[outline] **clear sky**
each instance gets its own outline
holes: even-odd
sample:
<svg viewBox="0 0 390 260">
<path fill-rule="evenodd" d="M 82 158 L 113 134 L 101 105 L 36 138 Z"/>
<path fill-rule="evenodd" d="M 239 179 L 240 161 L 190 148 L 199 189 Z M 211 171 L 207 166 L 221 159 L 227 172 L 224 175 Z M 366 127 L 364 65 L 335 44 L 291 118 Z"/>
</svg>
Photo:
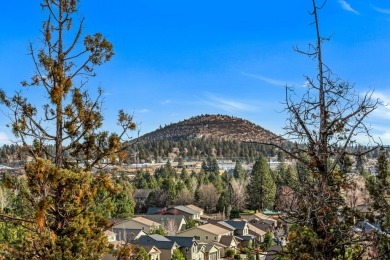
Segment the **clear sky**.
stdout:
<svg viewBox="0 0 390 260">
<path fill-rule="evenodd" d="M 293 47 L 297 46 L 304 50 L 314 39 L 314 28 L 310 24 L 313 18 L 307 13 L 311 8 L 311 0 L 289 1 L 269 1 L 249 0 L 239 1 L 169 0 L 165 1 L 147 0 L 80 0 L 80 14 L 85 17 L 85 33 L 101 32 L 113 43 L 116 54 L 111 61 L 97 69 L 97 77 L 90 81 L 89 88 L 93 93 L 99 85 L 105 90 L 105 128 L 115 132 L 116 113 L 121 108 L 134 114 L 135 121 L 140 124 L 140 135 L 154 130 L 160 126 L 202 114 L 226 114 L 246 119 L 281 135 L 286 116 L 283 112 L 284 86 L 288 84 L 302 90 L 305 75 L 314 76 L 315 63 L 310 59 L 293 51 Z M 381 0 L 329 0 L 319 14 L 321 30 L 324 36 L 332 36 L 332 40 L 324 45 L 324 61 L 338 76 L 354 84 L 357 91 L 362 92 L 372 89 L 386 103 L 390 102 L 390 2 Z M 22 88 L 20 82 L 33 76 L 33 64 L 27 49 L 29 42 L 39 46 L 39 32 L 44 17 L 38 0 L 30 1 L 3 1 L 0 22 L 0 87 L 10 94 Z M 390 144 L 390 114 L 389 107 L 379 107 L 370 118 L 373 134 L 382 139 L 383 143 Z M 2 106 L 0 117 L 0 144 L 7 142 L 12 136 L 7 128 L 7 110 Z M 36 89 L 23 90 L 31 99 L 38 101 L 43 98 Z"/>
</svg>

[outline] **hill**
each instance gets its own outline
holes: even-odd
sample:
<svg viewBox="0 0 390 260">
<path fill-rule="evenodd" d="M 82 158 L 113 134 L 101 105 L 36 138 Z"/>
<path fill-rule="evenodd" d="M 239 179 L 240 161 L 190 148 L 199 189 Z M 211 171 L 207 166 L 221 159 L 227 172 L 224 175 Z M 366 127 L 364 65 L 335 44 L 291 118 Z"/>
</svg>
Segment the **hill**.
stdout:
<svg viewBox="0 0 390 260">
<path fill-rule="evenodd" d="M 171 124 L 144 135 L 137 139 L 137 141 L 153 141 L 164 140 L 173 141 L 199 139 L 208 139 L 244 142 L 274 142 L 281 139 L 277 135 L 247 120 L 235 117 L 223 115 L 199 115 L 186 120 Z"/>
</svg>

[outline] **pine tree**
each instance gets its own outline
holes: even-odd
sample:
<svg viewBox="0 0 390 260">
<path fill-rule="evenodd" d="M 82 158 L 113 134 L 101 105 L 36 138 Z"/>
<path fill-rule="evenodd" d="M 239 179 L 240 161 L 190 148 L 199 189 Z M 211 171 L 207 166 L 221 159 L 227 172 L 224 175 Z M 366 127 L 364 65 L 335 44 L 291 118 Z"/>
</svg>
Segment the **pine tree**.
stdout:
<svg viewBox="0 0 390 260">
<path fill-rule="evenodd" d="M 96 99 L 92 99 L 87 88 L 88 78 L 95 76 L 94 68 L 110 60 L 114 53 L 112 44 L 99 33 L 83 37 L 84 17 L 80 20 L 78 27 L 73 29 L 77 21 L 79 0 L 43 0 L 41 6 L 48 18 L 43 22 L 41 42 L 42 46 L 38 49 L 30 43 L 30 53 L 35 65 L 35 74 L 29 82 L 23 80 L 22 85 L 41 87 L 46 91 L 47 102 L 41 111 L 18 92 L 12 97 L 6 96 L 5 92 L 0 89 L 0 100 L 11 112 L 12 130 L 23 146 L 35 160 L 25 166 L 27 184 L 25 189 L 20 189 L 15 179 L 7 178 L 7 185 L 20 194 L 22 207 L 28 209 L 19 216 L 12 214 L 0 214 L 0 220 L 20 226 L 24 232 L 19 244 L 10 244 L 2 249 L 2 255 L 16 259 L 99 259 L 107 249 L 108 243 L 103 231 L 107 229 L 108 225 L 101 212 L 97 211 L 95 205 L 113 197 L 119 191 L 109 175 L 103 174 L 93 174 L 89 171 L 94 167 L 99 167 L 106 163 L 115 163 L 121 160 L 127 147 L 121 143 L 127 132 L 135 128 L 132 117 L 120 110 L 118 117 L 119 132 L 111 134 L 101 129 L 103 118 L 101 113 L 102 91 L 98 90 Z M 102 190 L 103 197 L 98 196 L 98 190 Z"/>
<path fill-rule="evenodd" d="M 272 178 L 268 164 L 266 158 L 260 157 L 255 163 L 252 170 L 249 183 L 247 187 L 248 203 L 249 208 L 259 210 L 269 209 L 273 208 L 276 192 L 276 186 Z"/>
</svg>

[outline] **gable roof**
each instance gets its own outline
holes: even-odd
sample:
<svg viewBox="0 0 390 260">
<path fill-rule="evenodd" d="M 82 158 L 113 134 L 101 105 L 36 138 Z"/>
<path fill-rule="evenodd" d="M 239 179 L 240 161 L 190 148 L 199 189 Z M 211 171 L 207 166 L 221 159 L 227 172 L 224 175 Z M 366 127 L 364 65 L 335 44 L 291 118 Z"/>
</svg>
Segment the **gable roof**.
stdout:
<svg viewBox="0 0 390 260">
<path fill-rule="evenodd" d="M 254 237 L 254 236 L 250 234 L 249 235 L 237 236 L 234 237 L 240 239 L 238 240 L 246 241 L 250 241 L 255 238 Z"/>
<path fill-rule="evenodd" d="M 263 230 L 249 223 L 248 222 L 248 227 L 249 233 L 255 234 L 260 236 L 264 236 L 266 233 L 267 232 Z"/>
<path fill-rule="evenodd" d="M 158 223 L 143 217 L 137 217 L 130 219 L 132 220 L 139 223 L 149 226 L 149 227 L 154 226 L 160 226 L 160 224 Z"/>
<path fill-rule="evenodd" d="M 197 226 L 197 228 L 210 233 L 217 235 L 223 235 L 232 231 L 229 230 L 215 225 L 208 223 L 210 224 L 200 225 L 202 226 Z"/>
<path fill-rule="evenodd" d="M 232 231 L 234 231 L 236 228 L 229 224 L 224 221 L 219 221 L 215 223 L 212 224 L 217 225 L 226 229 L 228 229 Z"/>
<path fill-rule="evenodd" d="M 157 247 L 150 245 L 143 245 L 142 247 L 145 249 L 148 254 L 161 253 L 161 252 Z"/>
<path fill-rule="evenodd" d="M 218 248 L 220 248 L 216 245 L 211 243 L 205 244 L 207 243 L 202 243 L 199 245 L 201 245 L 205 248 L 205 252 L 207 253 L 210 252 L 214 247 L 214 251 L 218 251 Z"/>
<path fill-rule="evenodd" d="M 166 225 L 168 222 L 172 220 L 176 225 L 177 229 L 179 229 L 183 219 L 186 224 L 187 222 L 184 216 L 182 215 L 144 215 L 143 217 L 155 222 L 156 222 L 162 225 Z"/>
<path fill-rule="evenodd" d="M 156 241 L 164 242 L 168 242 L 172 240 L 170 240 L 164 236 L 157 234 L 153 234 L 148 236 Z"/>
<path fill-rule="evenodd" d="M 231 246 L 233 241 L 234 241 L 237 246 L 237 242 L 234 237 L 235 236 L 222 236 L 219 242 L 219 243 L 224 245 L 228 247 L 230 247 Z"/>
<path fill-rule="evenodd" d="M 197 245 L 196 239 L 195 241 L 194 237 L 190 237 L 174 236 L 166 236 L 166 238 L 177 243 L 179 247 L 192 247 L 192 246 L 195 242 Z"/>
<path fill-rule="evenodd" d="M 201 213 L 185 206 L 179 205 L 181 206 L 175 206 L 172 208 L 179 210 L 183 212 L 185 212 L 189 214 L 194 215 L 200 214 Z"/>
<path fill-rule="evenodd" d="M 223 221 L 228 224 L 229 224 L 229 225 L 234 227 L 236 229 L 240 229 L 240 230 L 244 229 L 247 225 L 247 222 L 244 220 L 237 221 L 231 220 L 226 220 L 228 221 Z"/>
<path fill-rule="evenodd" d="M 162 239 L 165 237 L 158 235 L 152 235 L 150 236 L 141 236 L 139 239 L 132 242 L 133 243 L 135 244 L 144 246 L 145 245 L 154 246 L 158 248 L 159 249 L 171 249 L 174 247 L 178 247 L 177 243 L 168 239 Z"/>
<path fill-rule="evenodd" d="M 198 212 L 201 213 L 205 210 L 201 208 L 191 204 L 188 205 L 186 205 L 186 207 Z"/>
</svg>

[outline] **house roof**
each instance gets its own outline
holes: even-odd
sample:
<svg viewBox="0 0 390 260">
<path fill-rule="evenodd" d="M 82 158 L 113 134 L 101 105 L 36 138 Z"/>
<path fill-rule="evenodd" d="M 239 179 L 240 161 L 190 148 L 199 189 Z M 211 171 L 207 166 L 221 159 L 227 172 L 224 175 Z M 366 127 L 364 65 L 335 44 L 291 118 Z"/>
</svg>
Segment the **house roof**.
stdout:
<svg viewBox="0 0 390 260">
<path fill-rule="evenodd" d="M 223 235 L 231 231 L 227 229 L 208 223 L 210 224 L 200 225 L 202 226 L 197 226 L 197 228 L 207 232 L 209 232 L 216 235 Z"/>
<path fill-rule="evenodd" d="M 201 244 L 204 246 L 205 250 L 206 253 L 210 252 L 214 247 L 216 251 L 217 249 L 218 251 L 218 247 L 216 245 L 209 243 L 207 244 Z"/>
<path fill-rule="evenodd" d="M 135 244 L 144 246 L 145 245 L 154 246 L 158 248 L 159 249 L 171 249 L 176 246 L 177 247 L 178 246 L 176 242 L 168 240 L 169 239 L 162 239 L 165 238 L 157 237 L 161 235 L 154 236 L 156 235 L 151 235 L 153 236 L 141 236 L 139 239 L 132 242 L 133 243 Z"/>
<path fill-rule="evenodd" d="M 229 224 L 224 221 L 219 221 L 215 223 L 212 224 L 217 225 L 230 230 L 233 231 L 236 229 L 236 228 Z"/>
<path fill-rule="evenodd" d="M 144 215 L 143 217 L 155 222 L 156 222 L 162 225 L 166 225 L 169 221 L 173 220 L 176 226 L 178 230 L 179 229 L 183 219 L 186 224 L 187 222 L 184 216 L 182 215 Z"/>
<path fill-rule="evenodd" d="M 200 213 L 200 212 L 194 210 L 185 206 L 179 205 L 181 206 L 175 206 L 172 208 L 179 210 L 183 212 L 185 212 L 192 215 L 196 215 Z"/>
<path fill-rule="evenodd" d="M 156 241 L 164 242 L 168 242 L 171 241 L 171 240 L 164 236 L 157 234 L 153 234 L 148 236 Z"/>
<path fill-rule="evenodd" d="M 152 245 L 143 245 L 142 247 L 146 250 L 148 254 L 159 253 L 161 253 L 161 251 L 156 247 Z"/>
<path fill-rule="evenodd" d="M 252 235 L 244 235 L 242 236 L 234 236 L 237 238 L 243 241 L 250 241 L 255 237 Z"/>
<path fill-rule="evenodd" d="M 132 220 L 137 222 L 151 227 L 152 226 L 160 226 L 160 224 L 158 223 L 143 217 L 136 217 L 131 219 Z"/>
<path fill-rule="evenodd" d="M 236 229 L 238 229 L 242 230 L 247 226 L 247 222 L 244 220 L 237 221 L 233 220 L 226 220 L 228 221 L 224 221 L 224 222 L 233 227 Z"/>
<path fill-rule="evenodd" d="M 186 207 L 191 209 L 195 211 L 199 211 L 197 212 L 201 213 L 205 210 L 201 208 L 191 204 L 187 205 L 186 206 Z"/>
<path fill-rule="evenodd" d="M 268 231 L 272 231 L 273 229 L 273 225 L 265 222 L 263 221 L 261 222 L 253 223 L 249 223 L 252 225 L 259 229 L 260 229 L 266 232 Z"/>
<path fill-rule="evenodd" d="M 237 242 L 234 238 L 234 236 L 222 236 L 219 242 L 219 243 L 224 245 L 228 247 L 230 247 L 231 246 L 234 241 L 236 245 L 237 243 Z"/>
<path fill-rule="evenodd" d="M 166 236 L 166 238 L 177 243 L 179 247 L 192 247 L 193 244 L 198 242 L 192 237 L 188 237 L 174 236 Z"/>
<path fill-rule="evenodd" d="M 248 222 L 248 227 L 249 233 L 255 234 L 260 236 L 264 236 L 266 233 L 267 232 L 263 230 L 249 223 Z"/>
</svg>

